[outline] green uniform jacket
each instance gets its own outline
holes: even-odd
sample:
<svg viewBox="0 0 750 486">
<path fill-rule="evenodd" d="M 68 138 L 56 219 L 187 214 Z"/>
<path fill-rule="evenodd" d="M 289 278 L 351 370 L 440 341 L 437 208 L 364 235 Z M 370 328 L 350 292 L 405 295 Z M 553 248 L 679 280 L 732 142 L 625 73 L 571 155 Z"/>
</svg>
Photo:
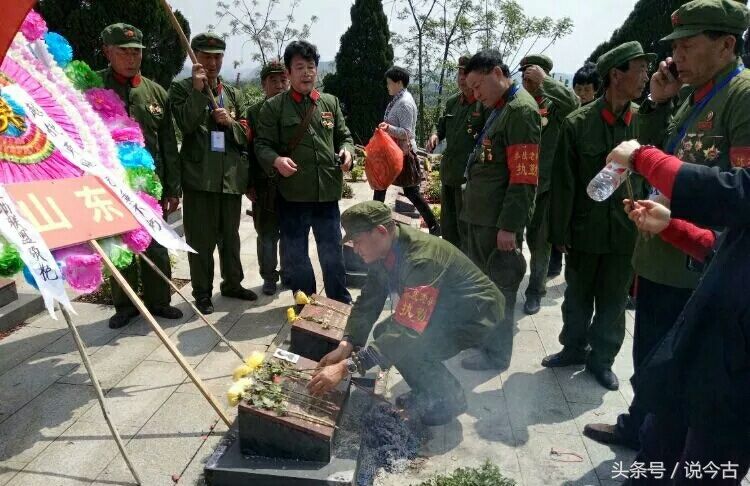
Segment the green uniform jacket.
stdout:
<svg viewBox="0 0 750 486">
<path fill-rule="evenodd" d="M 614 194 L 605 201 L 597 202 L 591 199 L 586 192 L 588 184 L 606 164 L 606 158 L 610 151 L 622 141 L 637 138 L 637 124 L 634 118 L 639 107 L 633 102 L 620 118 L 612 115 L 607 106 L 606 100 L 602 97 L 572 112 L 564 122 L 556 153 L 551 184 L 550 231 L 550 242 L 555 245 L 564 245 L 580 252 L 599 254 L 613 254 L 632 255 L 637 230 L 624 211 L 622 202 L 627 196 L 626 184 L 622 184 Z M 630 175 L 636 198 L 645 195 L 643 179 L 638 176 Z M 612 124 L 604 120 L 608 115 Z"/>
<path fill-rule="evenodd" d="M 482 271 L 452 244 L 409 227 L 398 225 L 396 239 L 389 257 L 371 266 L 362 292 L 354 305 L 344 333 L 354 346 L 364 346 L 373 326 L 382 312 L 386 299 L 390 294 L 395 306 L 394 313 L 389 319 L 386 330 L 371 344 L 390 365 L 409 352 L 412 343 L 421 338 L 422 334 L 408 326 L 423 324 L 430 327 L 431 331 L 446 330 L 448 335 L 471 342 L 471 338 L 488 332 L 489 323 L 499 322 L 502 316 L 502 296 L 497 288 Z M 494 317 L 488 320 L 480 317 Z"/>
<path fill-rule="evenodd" d="M 745 70 L 712 98 L 688 129 L 684 139 L 676 146 L 675 155 L 683 161 L 720 168 L 723 172 L 733 167 L 750 167 L 750 71 Z M 643 239 L 639 237 L 633 259 L 633 264 L 637 274 L 657 283 L 680 288 L 696 288 L 701 274 L 688 269 L 688 258 L 686 254 L 659 238 Z M 639 119 L 639 142 L 665 148 L 678 135 L 681 127 L 690 115 L 695 104 L 712 87 L 738 66 L 733 63 L 717 75 L 708 86 L 697 90 L 689 89 L 680 102 L 653 106 L 648 104 L 641 107 Z"/>
<path fill-rule="evenodd" d="M 470 224 L 496 228 L 517 233 L 521 232 L 531 217 L 538 180 L 538 154 L 541 137 L 541 121 L 536 100 L 524 89 L 519 89 L 511 100 L 506 99 L 512 93 L 510 88 L 497 109 L 503 109 L 489 128 L 479 157 L 471 169 L 466 187 L 461 219 Z"/>
<path fill-rule="evenodd" d="M 448 186 L 461 186 L 465 181 L 464 175 L 468 158 L 474 147 L 476 138 L 480 133 L 491 110 L 486 109 L 479 101 L 471 102 L 459 93 L 447 99 L 444 112 L 437 123 L 437 133 L 439 140 L 446 140 L 446 147 L 441 160 L 440 174 L 442 184 Z"/>
<path fill-rule="evenodd" d="M 540 93 L 536 98 L 542 123 L 542 130 L 539 160 L 539 181 L 537 193 L 542 194 L 549 191 L 553 164 L 561 127 L 565 119 L 571 112 L 579 107 L 579 100 L 575 93 L 560 82 L 547 75 L 542 84 Z"/>
<path fill-rule="evenodd" d="M 268 100 L 264 100 L 255 104 L 248 108 L 245 115 L 248 125 L 249 132 L 248 139 L 248 149 L 250 186 L 258 190 L 267 188 L 270 178 L 259 163 L 254 151 L 254 141 L 257 134 L 257 121 L 262 106 Z"/>
<path fill-rule="evenodd" d="M 310 96 L 304 96 L 291 90 L 266 100 L 261 109 L 257 121 L 257 131 L 255 139 L 255 153 L 260 164 L 269 174 L 275 174 L 273 163 L 278 156 L 290 157 L 297 165 L 297 172 L 289 177 L 279 177 L 278 188 L 285 200 L 296 202 L 325 202 L 341 200 L 343 185 L 343 173 L 340 166 L 333 156 L 344 148 L 353 154 L 353 140 L 344 120 L 339 101 L 335 96 L 314 91 L 311 96 L 319 97 L 309 127 L 296 147 L 290 154 L 287 148 L 304 117 L 312 101 Z"/>
<path fill-rule="evenodd" d="M 143 133 L 146 148 L 152 156 L 155 162 L 156 172 L 163 186 L 163 197 L 181 197 L 181 180 L 177 141 L 167 101 L 167 92 L 160 85 L 145 77 L 139 77 L 140 82 L 135 86 L 128 82 L 121 82 L 117 80 L 114 72 L 110 68 L 98 72 L 103 78 L 105 88 L 114 90 L 125 104 L 128 113 L 139 125 Z"/>
<path fill-rule="evenodd" d="M 178 126 L 182 133 L 182 146 L 180 152 L 183 188 L 189 190 L 243 195 L 249 190 L 249 163 L 242 153 L 247 143 L 247 135 L 244 127 L 236 120 L 230 127 L 224 127 L 215 123 L 209 109 L 209 98 L 205 93 L 193 90 L 191 77 L 171 84 L 169 92 L 169 102 L 171 111 Z M 236 89 L 220 81 L 223 100 L 223 105 L 234 119 L 239 120 L 242 101 Z M 211 135 L 213 131 L 225 132 L 225 152 L 212 152 L 211 147 Z M 217 103 L 222 96 L 216 94 Z"/>
</svg>

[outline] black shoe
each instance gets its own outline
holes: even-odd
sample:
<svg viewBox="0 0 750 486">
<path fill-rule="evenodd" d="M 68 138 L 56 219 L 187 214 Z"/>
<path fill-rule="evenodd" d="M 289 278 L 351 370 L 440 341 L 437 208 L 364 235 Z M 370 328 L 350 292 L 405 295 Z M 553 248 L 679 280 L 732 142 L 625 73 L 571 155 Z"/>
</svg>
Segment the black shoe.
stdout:
<svg viewBox="0 0 750 486">
<path fill-rule="evenodd" d="M 585 364 L 586 360 L 586 356 L 569 352 L 564 349 L 561 351 L 546 357 L 541 361 L 542 366 L 549 368 L 562 367 Z"/>
<path fill-rule="evenodd" d="M 435 223 L 433 226 L 429 227 L 429 233 L 434 236 L 441 236 L 442 234 L 441 227 L 439 223 Z"/>
<path fill-rule="evenodd" d="M 561 274 L 561 268 L 554 268 L 550 267 L 547 274 L 547 278 L 555 278 Z"/>
<path fill-rule="evenodd" d="M 200 312 L 200 313 L 204 315 L 208 315 L 214 312 L 214 308 L 212 302 L 210 298 L 204 297 L 206 298 L 199 298 L 196 302 L 196 306 Z"/>
<path fill-rule="evenodd" d="M 600 423 L 586 424 L 583 431 L 583 435 L 599 443 L 624 446 L 637 451 L 639 448 L 639 444 L 627 439 L 619 433 L 619 429 L 616 425 L 612 425 Z"/>
<path fill-rule="evenodd" d="M 241 287 L 234 290 L 226 291 L 222 291 L 221 295 L 226 297 L 233 298 L 250 301 L 254 301 L 258 299 L 257 294 L 250 290 Z"/>
<path fill-rule="evenodd" d="M 183 312 L 179 309 L 173 306 L 169 305 L 165 305 L 163 306 L 155 306 L 149 309 L 152 315 L 169 319 L 178 319 L 183 317 Z"/>
<path fill-rule="evenodd" d="M 113 329 L 117 329 L 121 328 L 125 326 L 133 319 L 139 315 L 139 311 L 134 308 L 124 308 L 126 309 L 117 310 L 115 314 L 109 319 L 109 328 Z"/>
<path fill-rule="evenodd" d="M 473 371 L 496 370 L 507 368 L 490 357 L 490 356 L 485 350 L 480 350 L 477 354 L 465 358 L 461 360 L 461 364 L 462 368 Z"/>
<path fill-rule="evenodd" d="M 396 406 L 401 409 L 414 409 L 419 401 L 419 397 L 417 393 L 413 391 L 410 391 L 398 396 L 395 401 Z"/>
<path fill-rule="evenodd" d="M 277 291 L 277 283 L 274 281 L 267 280 L 263 282 L 262 290 L 263 294 L 270 296 L 275 294 Z"/>
<path fill-rule="evenodd" d="M 438 426 L 447 424 L 467 410 L 467 402 L 462 390 L 459 396 L 451 398 L 432 398 L 420 397 L 420 419 L 423 424 L 429 426 Z"/>
<path fill-rule="evenodd" d="M 541 297 L 537 295 L 526 295 L 526 301 L 524 305 L 524 310 L 525 314 L 530 315 L 534 315 L 540 311 Z"/>
<path fill-rule="evenodd" d="M 603 387 L 613 391 L 618 390 L 619 386 L 619 381 L 615 374 L 612 372 L 611 368 L 603 368 L 587 366 L 587 370 L 592 373 L 592 374 L 599 384 L 601 384 Z"/>
</svg>

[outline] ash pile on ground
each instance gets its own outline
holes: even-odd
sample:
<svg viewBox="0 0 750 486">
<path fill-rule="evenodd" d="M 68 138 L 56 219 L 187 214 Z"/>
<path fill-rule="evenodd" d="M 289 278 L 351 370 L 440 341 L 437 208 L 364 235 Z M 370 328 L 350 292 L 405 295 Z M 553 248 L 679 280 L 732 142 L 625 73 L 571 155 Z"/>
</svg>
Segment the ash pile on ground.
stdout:
<svg viewBox="0 0 750 486">
<path fill-rule="evenodd" d="M 397 474 L 403 472 L 408 468 L 412 460 L 416 459 L 424 434 L 424 430 L 417 421 L 404 419 L 393 405 L 385 402 L 378 402 L 363 416 L 360 430 L 362 435 L 359 471 L 357 477 L 357 486 L 371 486 L 380 469 Z"/>
</svg>

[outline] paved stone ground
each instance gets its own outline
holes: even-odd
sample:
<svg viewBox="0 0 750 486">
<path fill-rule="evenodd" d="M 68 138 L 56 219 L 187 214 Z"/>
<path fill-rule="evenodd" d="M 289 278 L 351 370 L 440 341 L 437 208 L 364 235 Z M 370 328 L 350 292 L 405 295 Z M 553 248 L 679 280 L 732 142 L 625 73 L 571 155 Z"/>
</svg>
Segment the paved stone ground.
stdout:
<svg viewBox="0 0 750 486">
<path fill-rule="evenodd" d="M 560 349 L 557 339 L 564 282 L 559 278 L 549 282 L 549 295 L 538 315 L 519 320 L 510 368 L 501 374 L 464 372 L 457 364 L 460 356 L 450 363 L 466 387 L 470 410 L 451 425 L 430 429 L 421 467 L 396 477 L 381 477 L 379 485 L 412 485 L 431 475 L 482 462 L 486 457 L 499 465 L 505 474 L 528 486 L 562 484 L 611 486 L 612 461 L 629 461 L 633 454 L 621 449 L 601 446 L 581 436 L 583 425 L 590 421 L 612 422 L 633 396 L 628 380 L 631 373 L 632 315 L 628 315 L 628 334 L 614 368 L 623 384 L 619 392 L 606 392 L 586 373 L 576 369 L 548 370 L 539 366 L 543 355 Z M 111 438 L 65 323 L 41 314 L 0 342 L 0 485 L 132 485 L 132 480 Z M 107 323 L 112 307 L 77 303 L 75 320 L 105 392 L 115 422 L 146 485 L 199 484 L 203 464 L 227 429 L 142 319 L 121 330 L 109 330 Z M 283 325 L 285 308 L 293 302 L 289 291 L 261 299 L 253 306 L 219 296 L 216 282 L 215 313 L 208 317 L 244 353 L 265 349 L 283 340 L 289 330 Z M 186 313 L 180 321 L 160 320 L 163 327 L 221 403 L 238 359 L 207 329 L 178 297 L 172 302 Z M 260 293 L 255 252 L 255 234 L 250 217 L 243 216 L 241 231 L 243 237 L 242 258 L 246 274 L 245 283 Z M 396 372 L 388 374 L 387 393 L 394 396 L 407 389 Z M 366 183 L 355 184 L 356 199 L 343 202 L 344 207 L 371 196 Z M 179 256 L 174 276 L 189 278 L 185 255 Z M 234 417 L 235 410 L 227 406 L 227 413 Z"/>
</svg>

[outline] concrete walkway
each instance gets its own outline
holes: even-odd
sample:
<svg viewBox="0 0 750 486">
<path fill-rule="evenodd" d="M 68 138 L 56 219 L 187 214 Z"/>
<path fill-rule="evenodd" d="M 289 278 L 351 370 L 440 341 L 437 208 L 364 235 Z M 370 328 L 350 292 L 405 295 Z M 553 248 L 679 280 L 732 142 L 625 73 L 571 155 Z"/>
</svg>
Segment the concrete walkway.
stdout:
<svg viewBox="0 0 750 486">
<path fill-rule="evenodd" d="M 549 294 L 539 315 L 520 319 L 510 368 L 501 374 L 464 372 L 454 359 L 452 366 L 467 390 L 470 411 L 451 425 L 431 429 L 419 467 L 396 477 L 382 476 L 380 485 L 415 485 L 430 475 L 480 463 L 488 458 L 499 465 L 505 474 L 525 485 L 612 485 L 612 461 L 630 462 L 633 455 L 626 450 L 598 445 L 580 435 L 585 422 L 612 422 L 633 396 L 628 380 L 631 374 L 632 315 L 628 315 L 628 334 L 614 368 L 622 383 L 619 392 L 604 391 L 586 372 L 571 368 L 551 370 L 540 367 L 542 357 L 561 348 L 556 340 L 561 327 L 560 310 L 564 281 L 560 278 L 549 282 Z M 117 485 L 134 484 L 112 441 L 84 369 L 64 323 L 41 314 L 0 342 L 0 485 Z M 142 319 L 119 331 L 109 330 L 107 323 L 112 307 L 77 303 L 75 319 L 107 396 L 114 420 L 146 485 L 199 484 L 204 462 L 227 429 Z M 293 300 L 289 290 L 272 297 L 262 296 L 255 305 L 218 296 L 218 280 L 211 319 L 243 353 L 267 349 L 285 338 L 284 313 Z M 180 321 L 160 320 L 168 334 L 222 404 L 238 359 L 177 298 L 172 301 L 186 313 Z M 245 284 L 259 292 L 253 221 L 244 215 L 241 227 Z M 372 196 L 366 182 L 355 185 L 355 199 L 342 202 L 343 208 Z M 397 373 L 388 374 L 388 394 L 395 395 L 407 390 Z M 185 255 L 178 255 L 175 277 L 189 278 Z M 228 406 L 226 412 L 234 416 L 236 411 Z"/>
</svg>

